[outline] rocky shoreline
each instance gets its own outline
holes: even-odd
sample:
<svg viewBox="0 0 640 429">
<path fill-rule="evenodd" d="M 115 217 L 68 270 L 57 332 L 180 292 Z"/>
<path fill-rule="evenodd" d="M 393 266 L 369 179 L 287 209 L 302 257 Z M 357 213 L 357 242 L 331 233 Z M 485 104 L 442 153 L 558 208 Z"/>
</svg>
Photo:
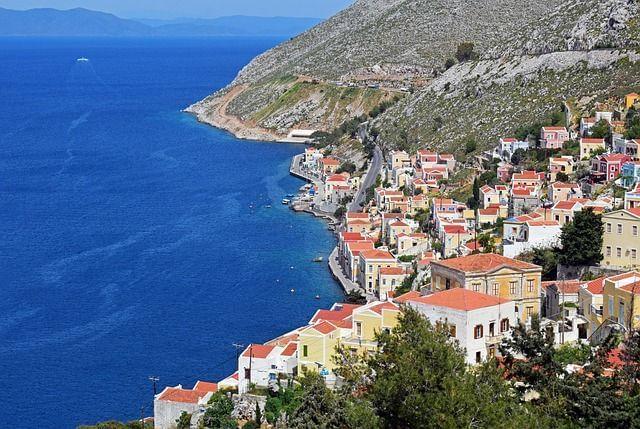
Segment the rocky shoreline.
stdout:
<svg viewBox="0 0 640 429">
<path fill-rule="evenodd" d="M 286 137 L 269 130 L 250 123 L 235 116 L 227 113 L 227 106 L 246 89 L 243 85 L 238 85 L 210 96 L 184 109 L 184 112 L 193 114 L 199 122 L 227 131 L 239 139 L 275 142 Z"/>
</svg>

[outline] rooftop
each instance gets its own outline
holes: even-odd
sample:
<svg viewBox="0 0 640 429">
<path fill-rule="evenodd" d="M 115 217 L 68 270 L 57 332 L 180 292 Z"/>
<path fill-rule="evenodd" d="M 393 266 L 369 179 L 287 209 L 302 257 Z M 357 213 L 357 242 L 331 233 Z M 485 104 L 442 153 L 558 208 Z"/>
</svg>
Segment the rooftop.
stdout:
<svg viewBox="0 0 640 429">
<path fill-rule="evenodd" d="M 497 268 L 504 267 L 529 270 L 534 269 L 540 269 L 539 266 L 506 257 L 501 255 L 493 254 L 476 254 L 462 257 L 432 262 L 432 265 L 440 265 L 452 269 L 469 273 L 474 272 L 480 273 L 492 271 Z"/>
<path fill-rule="evenodd" d="M 484 294 L 461 288 L 455 288 L 416 298 L 410 297 L 406 301 L 430 305 L 438 307 L 445 307 L 458 310 L 466 311 L 470 311 L 482 308 L 490 307 L 512 302 L 508 300 L 494 296 Z"/>
</svg>

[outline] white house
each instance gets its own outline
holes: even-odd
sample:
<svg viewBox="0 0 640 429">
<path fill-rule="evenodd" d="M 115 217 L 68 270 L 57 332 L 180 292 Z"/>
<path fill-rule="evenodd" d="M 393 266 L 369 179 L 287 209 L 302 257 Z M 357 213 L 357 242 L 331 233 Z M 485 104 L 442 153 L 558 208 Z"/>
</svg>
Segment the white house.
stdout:
<svg viewBox="0 0 640 429">
<path fill-rule="evenodd" d="M 505 159 L 506 161 L 510 160 L 514 152 L 519 149 L 527 150 L 529 149 L 529 145 L 528 141 L 524 141 L 513 138 L 500 138 L 499 144 L 496 149 L 499 153 L 497 154 L 499 158 Z"/>
<path fill-rule="evenodd" d="M 541 220 L 529 220 L 524 222 L 517 235 L 511 237 L 503 242 L 503 255 L 507 257 L 514 258 L 523 253 L 536 248 L 549 247 L 554 247 L 559 244 L 562 228 L 559 222 L 554 220 L 549 221 Z"/>
<path fill-rule="evenodd" d="M 218 390 L 218 386 L 214 383 L 198 381 L 195 385 L 193 389 L 185 389 L 180 385 L 173 387 L 167 387 L 161 392 L 154 397 L 154 429 L 172 429 L 176 427 L 176 421 L 183 412 L 190 414 L 205 408 L 212 395 Z"/>
<path fill-rule="evenodd" d="M 285 345 L 272 345 L 250 344 L 238 358 L 238 390 L 241 394 L 247 392 L 252 384 L 261 387 L 268 387 L 276 382 L 279 376 L 290 376 L 294 375 L 297 368 L 297 345 L 296 341 L 291 341 Z"/>
<path fill-rule="evenodd" d="M 454 288 L 424 296 L 419 296 L 414 292 L 399 297 L 398 302 L 405 302 L 423 315 L 433 323 L 444 323 L 448 325 L 451 337 L 459 342 L 460 346 L 466 350 L 466 360 L 468 364 L 477 364 L 495 355 L 499 344 L 505 336 L 510 335 L 510 328 L 516 324 L 515 306 L 513 302 L 505 299 L 461 288 Z"/>
</svg>

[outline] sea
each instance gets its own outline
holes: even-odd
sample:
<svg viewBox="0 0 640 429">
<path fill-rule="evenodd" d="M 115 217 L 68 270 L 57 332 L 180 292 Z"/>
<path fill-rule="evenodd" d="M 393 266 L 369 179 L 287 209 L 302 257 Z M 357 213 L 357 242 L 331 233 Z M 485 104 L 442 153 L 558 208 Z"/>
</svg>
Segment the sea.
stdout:
<svg viewBox="0 0 640 429">
<path fill-rule="evenodd" d="M 129 420 L 152 415 L 153 387 L 149 377 L 158 377 L 157 389 L 182 384 L 189 389 L 197 380 L 218 381 L 236 369 L 236 344 L 261 343 L 306 323 L 317 308 L 327 308 L 344 296 L 324 264 L 314 263 L 313 258 L 328 255 L 336 242 L 325 223 L 311 216 L 293 212 L 280 201 L 305 184 L 287 173 L 291 158 L 304 150 L 297 145 L 241 141 L 223 131 L 201 124 L 181 110 L 227 84 L 250 59 L 282 41 L 274 38 L 143 39 L 62 39 L 2 38 L 0 45 L 0 428 L 69 428 L 111 419 Z"/>
</svg>

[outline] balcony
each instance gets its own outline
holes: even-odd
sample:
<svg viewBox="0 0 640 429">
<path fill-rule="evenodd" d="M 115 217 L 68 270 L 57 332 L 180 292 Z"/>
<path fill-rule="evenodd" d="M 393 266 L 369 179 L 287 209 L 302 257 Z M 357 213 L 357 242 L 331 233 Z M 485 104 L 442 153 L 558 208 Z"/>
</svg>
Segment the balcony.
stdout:
<svg viewBox="0 0 640 429">
<path fill-rule="evenodd" d="M 504 336 L 503 334 L 495 334 L 493 335 L 489 335 L 485 337 L 485 342 L 488 346 L 497 345 L 501 343 Z"/>
</svg>

